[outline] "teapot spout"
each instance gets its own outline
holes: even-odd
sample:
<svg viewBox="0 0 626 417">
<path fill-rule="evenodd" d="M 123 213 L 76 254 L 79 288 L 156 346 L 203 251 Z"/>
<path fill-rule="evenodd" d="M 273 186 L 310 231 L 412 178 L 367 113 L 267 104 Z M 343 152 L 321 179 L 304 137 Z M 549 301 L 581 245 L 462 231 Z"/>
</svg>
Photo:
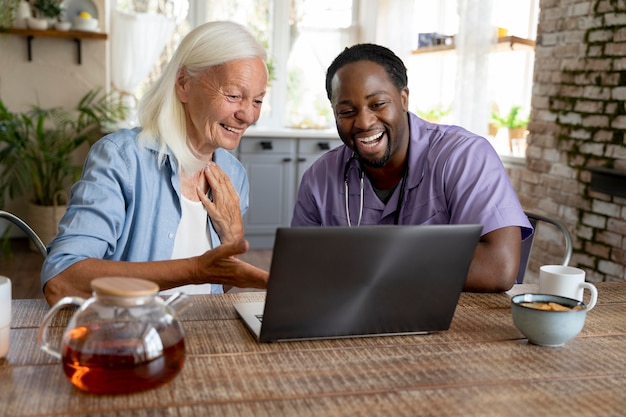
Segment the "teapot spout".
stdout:
<svg viewBox="0 0 626 417">
<path fill-rule="evenodd" d="M 175 316 L 179 315 L 183 311 L 191 305 L 191 303 L 187 294 L 181 292 L 177 292 L 169 297 L 164 303 L 173 310 Z"/>
</svg>

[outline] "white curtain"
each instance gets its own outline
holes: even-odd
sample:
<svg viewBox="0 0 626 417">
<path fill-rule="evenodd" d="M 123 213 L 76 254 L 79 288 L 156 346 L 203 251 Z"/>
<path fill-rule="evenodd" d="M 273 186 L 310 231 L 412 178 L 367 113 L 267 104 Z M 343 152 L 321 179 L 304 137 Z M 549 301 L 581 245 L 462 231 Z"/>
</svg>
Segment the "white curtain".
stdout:
<svg viewBox="0 0 626 417">
<path fill-rule="evenodd" d="M 459 29 L 455 40 L 457 56 L 457 68 L 455 98 L 452 112 L 455 123 L 483 136 L 487 136 L 492 100 L 489 93 L 489 53 L 493 45 L 497 40 L 497 35 L 491 24 L 492 18 L 493 0 L 458 0 L 457 7 L 459 18 Z"/>
<path fill-rule="evenodd" d="M 112 14 L 111 32 L 112 36 L 111 42 L 112 56 L 112 86 L 121 93 L 127 100 L 131 115 L 128 122 L 132 124 L 134 118 L 135 102 L 133 92 L 148 75 L 162 52 L 166 44 L 172 35 L 176 22 L 175 18 L 155 13 L 132 13 L 114 10 Z"/>
<path fill-rule="evenodd" d="M 415 4 L 415 0 L 380 0 L 376 2 L 367 3 L 367 6 L 360 6 L 358 20 L 362 28 L 359 35 L 359 42 L 370 42 L 379 44 L 387 47 L 397 54 L 401 59 L 405 60 L 410 56 L 411 50 L 416 46 L 410 30 L 402 30 L 399 28 L 410 28 L 413 23 L 414 10 Z"/>
</svg>

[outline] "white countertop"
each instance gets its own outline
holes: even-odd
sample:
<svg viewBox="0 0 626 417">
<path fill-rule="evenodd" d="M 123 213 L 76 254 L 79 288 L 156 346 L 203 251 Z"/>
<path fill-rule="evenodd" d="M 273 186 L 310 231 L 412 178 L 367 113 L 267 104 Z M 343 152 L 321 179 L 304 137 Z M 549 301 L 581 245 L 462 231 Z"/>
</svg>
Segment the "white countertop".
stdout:
<svg viewBox="0 0 626 417">
<path fill-rule="evenodd" d="M 263 137 L 286 138 L 301 138 L 306 139 L 308 138 L 317 139 L 321 138 L 326 139 L 340 139 L 335 128 L 327 129 L 307 129 L 285 128 L 273 128 L 252 126 L 245 132 L 244 137 Z"/>
</svg>

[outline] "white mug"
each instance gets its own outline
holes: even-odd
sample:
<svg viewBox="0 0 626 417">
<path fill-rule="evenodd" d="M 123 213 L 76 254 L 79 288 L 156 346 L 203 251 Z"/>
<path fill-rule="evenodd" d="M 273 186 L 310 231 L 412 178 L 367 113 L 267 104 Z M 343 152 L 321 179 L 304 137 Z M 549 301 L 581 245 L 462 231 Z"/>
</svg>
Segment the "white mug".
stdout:
<svg viewBox="0 0 626 417">
<path fill-rule="evenodd" d="M 592 310 L 597 301 L 597 288 L 592 284 L 585 281 L 585 271 L 579 268 L 569 266 L 557 265 L 545 265 L 540 267 L 539 282 L 539 293 L 558 295 L 582 301 L 584 289 L 590 290 L 590 299 L 586 306 L 588 310 Z"/>
<path fill-rule="evenodd" d="M 11 279 L 0 275 L 0 358 L 4 357 L 8 354 L 9 348 L 9 334 L 11 319 L 11 302 L 12 294 Z"/>
</svg>

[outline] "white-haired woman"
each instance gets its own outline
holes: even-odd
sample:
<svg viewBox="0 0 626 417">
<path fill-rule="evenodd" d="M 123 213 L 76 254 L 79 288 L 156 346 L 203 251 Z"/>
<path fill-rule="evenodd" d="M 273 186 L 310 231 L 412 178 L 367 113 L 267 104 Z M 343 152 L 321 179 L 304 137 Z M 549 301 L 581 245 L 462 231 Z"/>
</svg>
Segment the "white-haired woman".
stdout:
<svg viewBox="0 0 626 417">
<path fill-rule="evenodd" d="M 222 285 L 257 288 L 266 287 L 268 273 L 235 258 L 249 248 L 244 236 L 242 216 L 248 207 L 248 181 L 244 168 L 228 151 L 237 147 L 245 130 L 258 119 L 268 80 L 265 50 L 244 26 L 231 22 L 209 22 L 194 29 L 182 41 L 161 77 L 142 98 L 138 108 L 139 128 L 123 129 L 102 138 L 90 148 L 80 180 L 73 186 L 66 213 L 60 223 L 58 236 L 50 243 L 41 274 L 42 288 L 50 306 L 66 295 L 90 296 L 90 280 L 102 276 L 123 276 L 153 280 L 163 290 L 183 287 L 188 292 L 223 292 Z"/>
</svg>

